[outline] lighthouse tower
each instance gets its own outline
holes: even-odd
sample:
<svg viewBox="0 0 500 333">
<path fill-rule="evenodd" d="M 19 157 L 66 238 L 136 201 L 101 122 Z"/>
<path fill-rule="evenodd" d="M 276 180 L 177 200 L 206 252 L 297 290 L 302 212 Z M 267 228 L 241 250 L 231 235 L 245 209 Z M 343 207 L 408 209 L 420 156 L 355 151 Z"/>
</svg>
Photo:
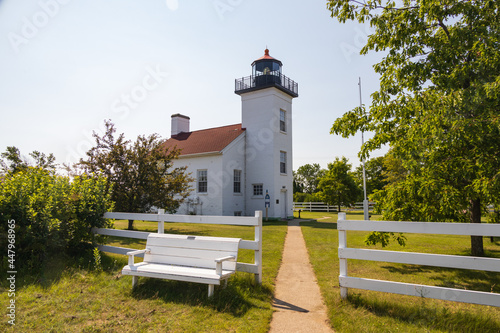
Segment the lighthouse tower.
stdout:
<svg viewBox="0 0 500 333">
<path fill-rule="evenodd" d="M 292 99 L 298 96 L 298 84 L 289 78 L 282 74 L 282 62 L 270 56 L 267 48 L 264 55 L 252 63 L 252 75 L 235 79 L 235 93 L 241 96 L 242 104 L 242 126 L 246 131 L 246 167 L 245 182 L 246 212 L 261 210 L 265 213 L 267 208 L 268 216 L 272 218 L 293 218 L 292 135 Z"/>
</svg>

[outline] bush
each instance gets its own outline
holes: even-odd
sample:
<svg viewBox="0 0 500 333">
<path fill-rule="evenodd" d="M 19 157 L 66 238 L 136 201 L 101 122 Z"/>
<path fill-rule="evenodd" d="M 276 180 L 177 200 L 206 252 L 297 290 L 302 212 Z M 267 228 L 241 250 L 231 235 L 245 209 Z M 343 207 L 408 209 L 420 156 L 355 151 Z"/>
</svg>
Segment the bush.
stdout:
<svg viewBox="0 0 500 333">
<path fill-rule="evenodd" d="M 296 202 L 304 202 L 304 200 L 307 194 L 305 193 L 299 192 L 297 192 L 293 194 L 293 201 Z"/>
<path fill-rule="evenodd" d="M 295 192 L 297 193 L 294 193 L 294 202 L 323 202 L 323 198 L 321 193 L 318 192 L 310 194 L 308 193 Z"/>
<path fill-rule="evenodd" d="M 7 235 L 8 221 L 15 221 L 15 239 L 16 261 L 21 262 L 26 269 L 38 269 L 47 254 L 63 251 L 69 253 L 85 244 L 97 242 L 91 230 L 94 227 L 107 227 L 109 222 L 102 217 L 104 213 L 113 207 L 110 198 L 105 177 L 77 176 L 72 181 L 67 177 L 58 176 L 39 168 L 30 167 L 25 170 L 6 175 L 0 184 L 0 223 L 3 235 Z M 1 248 L 6 249 L 7 237 L 0 238 Z M 6 264 L 5 258 L 2 264 Z"/>
</svg>

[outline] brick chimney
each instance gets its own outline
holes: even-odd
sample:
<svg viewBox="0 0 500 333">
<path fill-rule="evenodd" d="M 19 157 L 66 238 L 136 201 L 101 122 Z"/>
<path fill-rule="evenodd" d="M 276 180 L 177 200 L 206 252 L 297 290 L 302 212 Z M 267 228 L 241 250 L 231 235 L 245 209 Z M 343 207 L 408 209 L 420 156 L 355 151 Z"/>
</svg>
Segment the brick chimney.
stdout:
<svg viewBox="0 0 500 333">
<path fill-rule="evenodd" d="M 180 133 L 185 132 L 189 132 L 190 130 L 190 118 L 187 116 L 177 113 L 178 114 L 173 114 L 171 117 L 171 137 L 178 135 Z"/>
</svg>

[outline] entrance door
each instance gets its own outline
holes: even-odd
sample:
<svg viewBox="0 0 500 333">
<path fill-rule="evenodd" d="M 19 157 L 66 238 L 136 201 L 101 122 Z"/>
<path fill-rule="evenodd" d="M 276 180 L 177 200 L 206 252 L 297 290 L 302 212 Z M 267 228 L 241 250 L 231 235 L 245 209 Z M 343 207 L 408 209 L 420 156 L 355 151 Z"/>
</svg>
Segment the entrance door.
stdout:
<svg viewBox="0 0 500 333">
<path fill-rule="evenodd" d="M 281 192 L 281 196 L 280 200 L 281 204 L 281 217 L 282 219 L 286 219 L 287 217 L 287 192 L 288 191 L 284 190 L 282 191 Z"/>
</svg>

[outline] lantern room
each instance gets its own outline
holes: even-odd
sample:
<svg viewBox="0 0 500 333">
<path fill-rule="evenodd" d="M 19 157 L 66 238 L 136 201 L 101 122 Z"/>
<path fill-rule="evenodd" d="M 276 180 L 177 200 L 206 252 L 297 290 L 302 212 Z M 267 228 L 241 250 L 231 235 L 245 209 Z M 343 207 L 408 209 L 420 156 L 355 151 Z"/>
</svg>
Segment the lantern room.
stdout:
<svg viewBox="0 0 500 333">
<path fill-rule="evenodd" d="M 268 75 L 280 76 L 281 74 L 282 62 L 274 58 L 269 55 L 269 50 L 266 48 L 264 56 L 256 60 L 252 64 L 252 72 L 253 76 Z"/>
<path fill-rule="evenodd" d="M 298 97 L 298 84 L 289 78 L 282 74 L 282 69 L 283 63 L 279 60 L 274 58 L 269 55 L 269 51 L 266 47 L 264 56 L 256 60 L 252 64 L 252 74 L 251 76 L 239 78 L 235 80 L 235 93 L 239 95 L 252 91 L 273 87 L 274 87 L 294 97 Z"/>
</svg>

